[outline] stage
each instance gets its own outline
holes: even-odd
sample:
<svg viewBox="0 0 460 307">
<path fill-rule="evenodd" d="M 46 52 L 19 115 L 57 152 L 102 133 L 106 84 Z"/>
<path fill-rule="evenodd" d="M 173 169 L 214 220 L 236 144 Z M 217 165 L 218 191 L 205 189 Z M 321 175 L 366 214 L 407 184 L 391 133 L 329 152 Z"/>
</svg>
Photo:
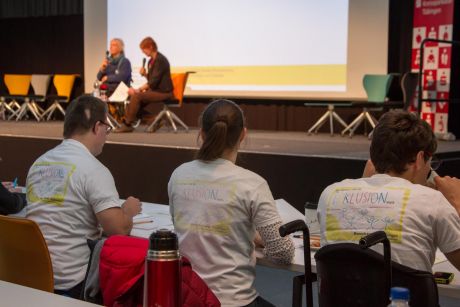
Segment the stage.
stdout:
<svg viewBox="0 0 460 307">
<path fill-rule="evenodd" d="M 268 181 L 275 198 L 284 198 L 298 209 L 303 211 L 303 205 L 307 201 L 316 203 L 322 190 L 329 184 L 347 178 L 355 178 L 360 176 L 365 163 L 369 156 L 370 141 L 362 135 L 357 135 L 352 138 L 336 135 L 332 137 L 328 134 L 309 135 L 305 132 L 289 132 L 250 130 L 247 139 L 243 142 L 237 164 L 258 173 Z M 160 203 L 168 203 L 167 184 L 171 173 L 179 164 L 192 160 L 199 143 L 197 129 L 192 129 L 188 132 L 182 131 L 176 133 L 164 127 L 155 133 L 144 133 L 145 126 L 139 126 L 134 133 L 124 134 L 110 133 L 102 155 L 98 158 L 112 171 L 121 197 L 134 196 L 146 201 Z M 3 160 L 0 166 L 2 180 L 11 180 L 18 176 L 20 184 L 24 185 L 28 169 L 35 159 L 47 150 L 57 145 L 62 139 L 63 122 L 0 121 L 0 156 Z M 460 177 L 460 141 L 450 142 L 438 141 L 438 155 L 444 161 L 439 170 L 440 175 L 449 175 Z"/>
</svg>

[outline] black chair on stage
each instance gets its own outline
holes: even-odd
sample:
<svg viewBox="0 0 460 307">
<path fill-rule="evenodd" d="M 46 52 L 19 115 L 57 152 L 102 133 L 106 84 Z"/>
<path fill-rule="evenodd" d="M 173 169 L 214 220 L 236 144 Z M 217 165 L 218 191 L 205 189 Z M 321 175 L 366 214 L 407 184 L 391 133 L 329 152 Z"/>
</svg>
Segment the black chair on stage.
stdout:
<svg viewBox="0 0 460 307">
<path fill-rule="evenodd" d="M 419 75 L 418 73 L 410 72 L 406 72 L 403 76 L 401 80 L 401 87 L 403 95 L 403 101 L 404 105 L 403 108 L 404 110 L 408 110 L 411 104 L 412 103 L 413 103 L 416 96 L 419 79 Z"/>
<path fill-rule="evenodd" d="M 419 271 L 391 261 L 391 250 L 390 243 L 384 231 L 377 231 L 362 238 L 358 244 L 350 243 L 340 243 L 327 245 L 318 250 L 315 255 L 318 284 L 318 290 L 319 306 L 323 307 L 336 306 L 351 306 L 355 307 L 364 306 L 383 307 L 389 305 L 390 287 L 407 287 L 410 291 L 410 306 L 439 306 L 437 286 L 433 276 L 430 272 Z M 380 242 L 385 246 L 382 255 L 368 248 Z"/>
<path fill-rule="evenodd" d="M 303 220 L 295 220 L 281 226 L 279 230 L 280 235 L 283 237 L 292 233 L 299 231 L 303 231 L 304 254 L 304 258 L 305 274 L 301 275 L 295 276 L 293 280 L 293 286 L 292 307 L 300 307 L 302 304 L 302 292 L 303 284 L 305 284 L 306 298 L 306 305 L 309 307 L 313 307 L 313 301 L 312 282 L 316 281 L 316 276 L 311 271 L 310 241 L 309 230 L 307 226 Z"/>
</svg>

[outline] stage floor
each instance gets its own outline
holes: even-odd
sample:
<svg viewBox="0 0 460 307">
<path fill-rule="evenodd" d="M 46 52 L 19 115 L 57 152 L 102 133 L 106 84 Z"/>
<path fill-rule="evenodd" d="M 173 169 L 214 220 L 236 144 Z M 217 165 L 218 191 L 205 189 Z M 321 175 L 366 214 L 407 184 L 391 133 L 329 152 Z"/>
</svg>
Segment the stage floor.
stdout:
<svg viewBox="0 0 460 307">
<path fill-rule="evenodd" d="M 352 138 L 342 137 L 337 133 L 332 137 L 328 134 L 309 135 L 305 132 L 288 132 L 270 131 L 250 130 L 247 139 L 243 142 L 241 150 L 245 152 L 262 153 L 299 156 L 315 156 L 366 160 L 369 156 L 370 141 L 362 135 L 357 135 Z M 165 127 L 154 133 L 144 133 L 145 126 L 140 126 L 132 133 L 119 134 L 111 133 L 108 137 L 107 143 L 146 146 L 154 146 L 174 148 L 198 148 L 198 129 L 192 129 L 188 132 L 182 131 L 176 133 Z M 0 135 L 7 136 L 62 139 L 63 121 L 44 122 L 22 121 L 18 122 L 10 121 L 0 121 Z M 438 141 L 438 153 L 456 152 L 460 150 L 460 141 L 449 142 L 445 141 Z"/>
</svg>

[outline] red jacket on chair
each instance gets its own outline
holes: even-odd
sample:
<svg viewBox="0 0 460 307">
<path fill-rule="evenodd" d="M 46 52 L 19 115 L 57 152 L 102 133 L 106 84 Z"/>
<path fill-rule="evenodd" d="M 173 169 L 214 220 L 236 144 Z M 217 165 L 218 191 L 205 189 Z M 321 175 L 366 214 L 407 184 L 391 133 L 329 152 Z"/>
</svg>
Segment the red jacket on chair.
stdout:
<svg viewBox="0 0 460 307">
<path fill-rule="evenodd" d="M 112 236 L 105 241 L 101 252 L 99 268 L 100 288 L 102 293 L 105 306 L 142 306 L 143 300 L 143 279 L 145 267 L 145 258 L 147 253 L 149 241 L 147 239 L 125 236 Z M 220 306 L 220 303 L 217 298 L 198 275 L 192 270 L 190 262 L 184 257 L 182 257 L 182 306 L 198 307 L 203 306 L 209 307 Z"/>
</svg>

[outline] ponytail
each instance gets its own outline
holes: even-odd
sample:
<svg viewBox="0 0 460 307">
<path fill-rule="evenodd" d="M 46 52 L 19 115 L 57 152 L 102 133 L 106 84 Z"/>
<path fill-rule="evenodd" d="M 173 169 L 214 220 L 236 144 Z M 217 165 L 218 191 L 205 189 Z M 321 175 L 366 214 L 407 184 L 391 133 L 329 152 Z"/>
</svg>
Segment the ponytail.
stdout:
<svg viewBox="0 0 460 307">
<path fill-rule="evenodd" d="M 239 141 L 241 133 L 244 127 L 244 116 L 242 110 L 232 101 L 220 99 L 210 103 L 203 112 L 200 118 L 200 124 L 203 135 L 203 143 L 198 152 L 196 158 L 203 161 L 211 161 L 220 158 L 223 154 L 225 150 L 234 148 Z"/>
</svg>

